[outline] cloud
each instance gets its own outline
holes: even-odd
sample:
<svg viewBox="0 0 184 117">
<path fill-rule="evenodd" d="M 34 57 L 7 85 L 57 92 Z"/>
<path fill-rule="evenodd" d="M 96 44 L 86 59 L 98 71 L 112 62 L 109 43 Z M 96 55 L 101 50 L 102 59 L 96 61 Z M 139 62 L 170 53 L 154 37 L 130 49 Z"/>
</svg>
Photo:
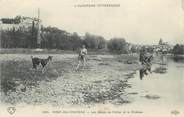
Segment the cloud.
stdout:
<svg viewBox="0 0 184 117">
<path fill-rule="evenodd" d="M 89 32 L 95 34 L 101 35 L 108 39 L 115 37 L 124 37 L 127 41 L 135 43 L 157 43 L 160 37 L 162 38 L 170 43 L 183 43 L 184 37 L 184 10 L 182 10 L 181 0 L 0 0 L 0 17 L 13 17 L 17 15 L 33 16 L 36 17 L 37 10 L 38 6 L 41 10 L 41 16 L 44 25 L 49 25 L 58 27 L 66 30 L 70 32 L 79 32 L 79 34 L 84 34 L 85 32 Z M 121 7 L 113 8 L 74 8 L 74 4 L 80 4 L 83 3 L 90 4 L 97 3 L 119 3 Z"/>
</svg>

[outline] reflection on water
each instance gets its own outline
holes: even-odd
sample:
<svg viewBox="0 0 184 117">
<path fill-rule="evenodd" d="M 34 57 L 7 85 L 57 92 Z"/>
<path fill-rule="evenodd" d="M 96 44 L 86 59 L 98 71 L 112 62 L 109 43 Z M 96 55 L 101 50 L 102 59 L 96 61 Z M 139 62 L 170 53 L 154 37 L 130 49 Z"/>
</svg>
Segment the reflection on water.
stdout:
<svg viewBox="0 0 184 117">
<path fill-rule="evenodd" d="M 180 63 L 184 63 L 184 58 L 183 57 L 179 57 L 175 56 L 176 57 L 173 57 L 174 62 Z"/>
<path fill-rule="evenodd" d="M 148 75 L 148 70 L 150 74 L 151 72 L 152 74 L 151 70 L 151 66 L 149 69 L 140 69 L 139 72 L 139 76 L 141 81 L 145 75 Z"/>
<path fill-rule="evenodd" d="M 135 96 L 134 94 L 135 101 L 134 104 L 139 105 L 147 105 L 147 104 L 151 106 L 152 105 L 158 106 L 158 105 L 166 107 L 184 107 L 184 103 L 183 105 L 184 99 L 184 62 L 178 60 L 176 63 L 176 61 L 172 59 L 168 59 L 168 64 L 166 65 L 167 71 L 166 73 L 162 74 L 153 72 L 152 74 L 145 75 L 143 80 L 140 80 L 140 71 L 138 71 L 135 77 L 129 80 L 129 83 L 132 84 L 132 88 L 127 90 L 129 91 L 127 92 L 135 92 L 139 93 Z M 145 97 L 150 97 L 152 96 L 161 97 L 156 99 L 154 102 L 150 100 L 154 100 L 151 98 L 147 98 Z M 152 69 L 158 68 L 161 65 L 157 64 L 153 64 Z"/>
<path fill-rule="evenodd" d="M 155 69 L 154 67 L 153 72 L 152 69 L 151 71 L 152 67 L 151 63 L 147 65 L 144 65 L 143 63 L 143 67 L 139 70 L 139 74 L 140 80 L 142 80 L 144 76 L 149 75 L 149 73 L 153 73 L 151 72 L 163 74 L 167 72 L 168 64 L 169 63 L 174 63 L 172 62 L 177 63 L 182 63 L 180 64 L 184 63 L 184 58 L 182 57 L 174 56 L 170 57 L 165 55 L 157 55 L 155 58 L 154 62 L 152 61 L 153 63 L 158 64 L 158 66 L 154 65 Z"/>
</svg>

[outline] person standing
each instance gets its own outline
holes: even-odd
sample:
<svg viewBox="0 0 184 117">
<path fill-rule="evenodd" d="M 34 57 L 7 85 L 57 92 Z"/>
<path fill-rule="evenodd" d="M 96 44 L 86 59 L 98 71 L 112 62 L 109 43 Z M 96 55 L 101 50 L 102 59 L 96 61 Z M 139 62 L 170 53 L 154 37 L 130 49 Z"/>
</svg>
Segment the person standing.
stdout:
<svg viewBox="0 0 184 117">
<path fill-rule="evenodd" d="M 148 72 L 152 73 L 151 70 L 153 56 L 151 55 L 148 56 L 148 54 L 145 48 L 146 47 L 143 47 L 140 53 L 140 56 L 139 60 L 142 66 L 142 68 L 140 70 L 140 79 L 143 80 L 141 79 L 145 76 L 143 75 L 148 75 L 147 71 L 150 71 Z"/>
<path fill-rule="evenodd" d="M 140 52 L 140 55 L 139 60 L 142 66 L 140 70 L 139 69 L 140 73 L 140 77 L 141 81 L 142 79 L 146 73 L 147 76 L 147 74 L 146 70 L 147 71 L 146 67 L 147 69 L 146 64 L 146 48 L 143 46 Z"/>
<path fill-rule="evenodd" d="M 86 65 L 86 60 L 87 50 L 84 44 L 82 47 L 82 48 L 79 53 L 78 60 L 78 64 L 76 68 L 76 70 L 78 70 L 80 66 L 81 62 L 83 67 L 83 70 Z"/>
</svg>

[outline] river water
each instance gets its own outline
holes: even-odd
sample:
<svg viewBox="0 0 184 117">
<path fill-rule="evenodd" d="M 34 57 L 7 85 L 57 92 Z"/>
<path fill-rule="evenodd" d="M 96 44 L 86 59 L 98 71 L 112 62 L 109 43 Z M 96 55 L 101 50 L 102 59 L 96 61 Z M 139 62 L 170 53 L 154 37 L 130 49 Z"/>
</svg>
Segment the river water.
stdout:
<svg viewBox="0 0 184 117">
<path fill-rule="evenodd" d="M 164 74 L 154 73 L 148 73 L 148 75 L 145 75 L 143 79 L 141 80 L 140 81 L 139 75 L 139 71 L 137 71 L 134 77 L 129 80 L 129 82 L 132 86 L 132 88 L 126 90 L 130 93 L 129 96 L 132 97 L 132 104 L 130 104 L 131 108 L 133 107 L 143 110 L 141 109 L 146 109 L 150 111 L 163 111 L 165 110 L 166 112 L 174 110 L 178 110 L 179 112 L 184 114 L 184 62 L 176 62 L 172 59 L 168 59 L 167 62 L 168 64 L 164 67 L 167 67 L 167 72 Z M 158 64 L 153 64 L 152 68 L 153 70 L 161 65 Z"/>
</svg>

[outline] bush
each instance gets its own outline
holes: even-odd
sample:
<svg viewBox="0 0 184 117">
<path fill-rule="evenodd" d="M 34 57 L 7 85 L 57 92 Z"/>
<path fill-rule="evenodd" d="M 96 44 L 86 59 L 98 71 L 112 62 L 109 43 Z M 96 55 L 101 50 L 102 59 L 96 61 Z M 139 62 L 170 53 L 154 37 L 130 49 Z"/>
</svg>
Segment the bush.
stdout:
<svg viewBox="0 0 184 117">
<path fill-rule="evenodd" d="M 88 33 L 86 33 L 85 36 L 84 44 L 88 47 L 86 48 L 95 49 L 104 49 L 106 45 L 106 42 L 104 38 L 105 37 L 90 34 Z"/>
<path fill-rule="evenodd" d="M 126 47 L 127 45 L 126 41 L 124 40 L 126 39 L 120 38 L 113 38 L 110 40 L 109 41 L 107 46 L 110 51 L 114 51 L 126 53 L 128 51 Z"/>
<path fill-rule="evenodd" d="M 184 53 L 184 45 L 182 45 L 176 44 L 173 49 L 173 54 L 176 55 L 183 55 Z"/>
</svg>

